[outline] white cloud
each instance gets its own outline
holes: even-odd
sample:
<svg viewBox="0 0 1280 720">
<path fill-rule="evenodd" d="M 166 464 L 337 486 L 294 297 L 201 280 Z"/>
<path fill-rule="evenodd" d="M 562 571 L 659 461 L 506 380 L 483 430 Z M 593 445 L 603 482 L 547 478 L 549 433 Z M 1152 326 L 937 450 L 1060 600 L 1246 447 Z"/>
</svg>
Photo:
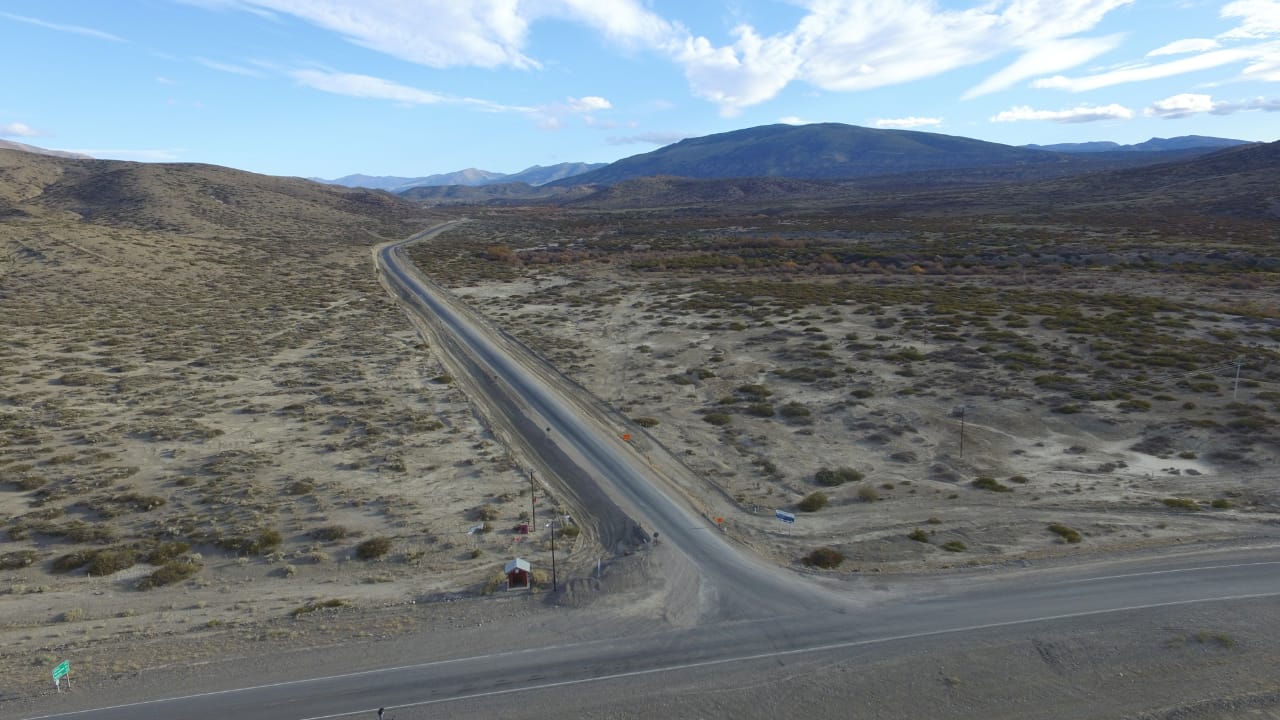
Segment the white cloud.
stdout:
<svg viewBox="0 0 1280 720">
<path fill-rule="evenodd" d="M 1219 13 L 1225 18 L 1241 18 L 1242 22 L 1238 27 L 1221 35 L 1225 38 L 1262 38 L 1280 35 L 1280 0 L 1238 0 L 1225 5 Z"/>
<path fill-rule="evenodd" d="M 439 68 L 458 66 L 498 67 L 505 66 L 526 68 L 537 67 L 538 63 L 520 52 L 526 40 L 529 18 L 520 12 L 521 5 L 513 0 L 477 0 L 471 3 L 452 0 L 364 0 L 356 4 L 345 0 L 242 0 L 235 3 L 217 3 L 241 9 L 251 8 L 293 16 L 342 35 L 352 43 L 414 63 Z"/>
<path fill-rule="evenodd" d="M 911 128 L 933 126 L 937 126 L 942 124 L 943 118 L 916 117 L 911 116 L 903 118 L 880 118 L 873 121 L 873 126 L 881 128 Z"/>
<path fill-rule="evenodd" d="M 1273 112 L 1280 111 L 1280 99 L 1268 99 L 1260 97 L 1240 102 L 1214 101 L 1211 96 L 1203 94 L 1183 93 L 1157 101 L 1143 111 L 1147 117 L 1159 117 L 1167 119 L 1177 119 L 1204 113 L 1227 115 L 1245 111 L 1262 111 Z"/>
<path fill-rule="evenodd" d="M 812 124 L 820 121 L 814 121 L 801 118 L 797 116 L 785 116 L 779 119 L 778 123 L 797 126 L 803 125 Z"/>
<path fill-rule="evenodd" d="M 582 113 L 586 113 L 607 110 L 613 107 L 611 103 L 605 98 L 596 96 L 588 96 L 580 98 L 569 97 L 567 101 L 569 109 L 574 112 Z"/>
<path fill-rule="evenodd" d="M 413 105 L 445 104 L 470 106 L 484 111 L 534 113 L 534 108 L 506 105 L 473 98 L 450 96 L 427 91 L 367 75 L 316 70 L 296 70 L 289 73 L 292 78 L 302 85 L 326 92 L 346 96 L 384 100 Z"/>
<path fill-rule="evenodd" d="M 627 136 L 611 137 L 607 139 L 608 144 L 613 145 L 652 144 L 663 146 L 691 137 L 689 133 L 667 132 L 650 132 Z"/>
<path fill-rule="evenodd" d="M 1216 40 L 1203 38 L 1189 38 L 1170 43 L 1147 53 L 1147 57 L 1205 52 L 1216 49 L 1221 46 Z"/>
<path fill-rule="evenodd" d="M 1187 93 L 1183 93 L 1155 102 L 1143 111 L 1145 115 L 1169 118 L 1180 118 L 1195 114 L 1213 112 L 1215 104 L 1210 95 Z"/>
<path fill-rule="evenodd" d="M 684 65 L 686 77 L 694 93 L 719 105 L 724 116 L 735 116 L 744 108 L 771 99 L 798 75 L 803 61 L 796 51 L 793 39 L 785 37 L 761 38 L 749 26 L 739 26 L 733 31 L 737 39 L 732 47 L 717 48 L 704 38 L 687 38 L 675 58 Z"/>
<path fill-rule="evenodd" d="M 720 45 L 654 12 L 644 0 L 361 0 L 184 0 L 203 7 L 252 11 L 275 17 L 293 17 L 340 34 L 354 43 L 404 60 L 436 68 L 459 66 L 540 68 L 540 61 L 526 52 L 531 29 L 538 21 L 551 19 L 584 25 L 616 43 L 655 51 L 681 66 L 692 93 L 719 106 L 723 115 L 732 116 L 775 97 L 797 80 L 827 91 L 849 92 L 900 84 L 1010 55 L 1016 58 L 964 94 L 966 98 L 996 92 L 1032 78 L 1067 71 L 1116 48 L 1120 36 L 1083 37 L 1109 13 L 1135 0 L 988 0 L 959 8 L 944 7 L 936 0 L 791 0 L 804 14 L 791 29 L 765 35 L 747 23 L 735 27 L 728 45 Z M 1266 10 L 1278 0 L 1238 0 L 1229 5 L 1254 31 L 1266 26 Z M 1074 81 L 1060 76 L 1040 81 L 1044 87 L 1090 81 L 1090 77 Z"/>
<path fill-rule="evenodd" d="M 46 134 L 30 126 L 20 122 L 11 122 L 13 123 L 0 124 L 0 137 L 36 137 Z"/>
<path fill-rule="evenodd" d="M 1059 72 L 1082 64 L 1119 46 L 1123 39 L 1122 35 L 1113 35 L 1102 38 L 1072 38 L 1053 40 L 1030 49 L 1015 61 L 964 94 L 962 99 L 969 99 L 1006 89 L 1022 81 L 1048 73 Z"/>
<path fill-rule="evenodd" d="M 1132 67 L 1076 78 L 1071 78 L 1059 75 L 1034 81 L 1031 86 L 1038 88 L 1062 89 L 1074 92 L 1088 91 L 1119 84 L 1158 79 L 1245 61 L 1258 56 L 1258 48 L 1238 48 L 1218 50 L 1165 63 Z"/>
<path fill-rule="evenodd" d="M 193 57 L 194 61 L 208 68 L 222 72 L 249 77 L 263 77 L 263 73 L 257 70 L 240 65 L 222 62 L 200 57 Z"/>
<path fill-rule="evenodd" d="M 1064 123 L 1077 123 L 1110 120 L 1130 120 L 1134 115 L 1133 111 L 1117 104 L 1102 106 L 1081 106 L 1071 109 L 1054 111 L 1034 109 L 1028 106 L 1020 106 L 1001 112 L 989 119 L 993 122 L 1013 122 L 1033 120 L 1038 121 L 1050 121 Z"/>
<path fill-rule="evenodd" d="M 0 11 L 0 16 L 11 20 L 65 33 L 76 34 L 116 42 L 126 42 L 123 38 L 110 33 L 91 28 L 79 26 L 53 23 L 30 17 Z"/>
</svg>

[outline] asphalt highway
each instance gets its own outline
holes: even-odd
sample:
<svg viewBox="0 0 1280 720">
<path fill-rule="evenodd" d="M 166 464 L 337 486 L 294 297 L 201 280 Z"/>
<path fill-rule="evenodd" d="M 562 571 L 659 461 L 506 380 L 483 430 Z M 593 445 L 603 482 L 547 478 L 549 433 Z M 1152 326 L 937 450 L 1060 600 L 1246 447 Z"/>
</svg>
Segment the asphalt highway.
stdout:
<svg viewBox="0 0 1280 720">
<path fill-rule="evenodd" d="M 467 354 L 470 371 L 487 374 L 488 380 L 471 384 L 504 396 L 491 403 L 512 413 L 505 425 L 509 432 L 525 433 L 524 447 L 541 454 L 546 467 L 578 466 L 577 483 L 596 482 L 611 511 L 634 523 L 639 543 L 671 566 L 689 565 L 688 581 L 698 583 L 696 624 L 622 639 L 602 633 L 601 638 L 462 658 L 431 654 L 384 669 L 281 682 L 103 708 L 87 708 L 68 698 L 61 711 L 37 717 L 121 720 L 139 717 L 256 720 L 371 717 L 383 705 L 404 717 L 441 717 L 480 699 L 514 717 L 534 716 L 522 703 L 527 694 L 551 690 L 576 693 L 615 692 L 631 683 L 650 683 L 695 672 L 767 672 L 773 661 L 808 657 L 843 658 L 864 649 L 1047 623 L 1088 625 L 1094 618 L 1163 608 L 1280 597 L 1280 555 L 1272 545 L 1077 566 L 1019 567 L 920 583 L 909 592 L 881 593 L 873 576 L 838 587 L 767 565 L 730 544 L 707 520 L 683 506 L 650 477 L 643 456 L 583 417 L 555 381 L 529 370 L 516 349 L 476 323 L 408 265 L 399 242 L 375 250 L 380 271 L 411 313 L 430 314 L 422 320 L 452 336 L 451 352 Z M 421 233 L 414 240 L 448 229 L 448 224 Z M 662 541 L 654 547 L 650 535 L 657 530 Z"/>
</svg>

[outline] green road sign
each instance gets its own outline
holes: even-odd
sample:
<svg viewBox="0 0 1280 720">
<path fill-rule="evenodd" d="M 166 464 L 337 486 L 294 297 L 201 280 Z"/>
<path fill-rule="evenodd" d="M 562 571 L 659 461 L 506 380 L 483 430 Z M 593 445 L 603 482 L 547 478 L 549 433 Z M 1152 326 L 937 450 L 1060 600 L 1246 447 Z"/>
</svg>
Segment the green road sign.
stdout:
<svg viewBox="0 0 1280 720">
<path fill-rule="evenodd" d="M 54 681 L 57 681 L 69 674 L 70 665 L 68 660 L 64 660 L 52 670 L 52 677 Z"/>
</svg>

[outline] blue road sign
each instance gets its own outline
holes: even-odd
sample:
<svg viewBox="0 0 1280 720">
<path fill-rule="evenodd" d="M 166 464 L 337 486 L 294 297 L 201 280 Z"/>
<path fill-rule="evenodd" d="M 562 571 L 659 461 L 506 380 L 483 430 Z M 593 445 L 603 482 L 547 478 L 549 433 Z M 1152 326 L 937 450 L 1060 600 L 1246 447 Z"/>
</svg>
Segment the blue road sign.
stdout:
<svg viewBox="0 0 1280 720">
<path fill-rule="evenodd" d="M 788 524 L 794 524 L 795 520 L 795 516 L 793 514 L 780 510 L 775 510 L 775 517 L 781 521 Z"/>
</svg>

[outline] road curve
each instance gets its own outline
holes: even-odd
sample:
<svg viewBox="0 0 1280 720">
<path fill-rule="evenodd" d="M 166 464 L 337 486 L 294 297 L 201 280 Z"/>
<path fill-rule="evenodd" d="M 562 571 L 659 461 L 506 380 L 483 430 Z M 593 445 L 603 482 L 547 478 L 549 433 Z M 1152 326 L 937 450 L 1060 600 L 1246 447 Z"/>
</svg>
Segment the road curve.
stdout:
<svg viewBox="0 0 1280 720">
<path fill-rule="evenodd" d="M 384 244 L 374 250 L 384 281 L 406 305 L 407 312 L 423 314 L 422 321 L 434 328 L 437 345 L 447 338 L 457 363 L 473 367 L 472 376 L 497 379 L 496 393 L 506 396 L 487 405 L 507 414 L 507 423 L 534 452 L 555 451 L 541 459 L 543 466 L 561 469 L 562 481 L 574 486 L 572 478 L 583 478 L 574 489 L 579 497 L 591 497 L 597 488 L 641 528 L 658 532 L 662 543 L 693 564 L 703 604 L 700 614 L 726 619 L 765 617 L 802 610 L 820 611 L 847 608 L 850 599 L 797 575 L 767 564 L 727 541 L 712 523 L 690 511 L 654 482 L 654 474 L 644 457 L 599 424 L 585 417 L 564 387 L 556 387 L 556 377 L 530 371 L 539 362 L 514 340 L 497 344 L 494 330 L 480 327 L 481 321 L 449 301 L 447 293 L 420 274 L 404 256 L 403 248 L 423 236 L 414 236 L 411 240 Z M 591 516 L 608 512 L 610 507 L 588 505 L 582 509 Z"/>
</svg>

